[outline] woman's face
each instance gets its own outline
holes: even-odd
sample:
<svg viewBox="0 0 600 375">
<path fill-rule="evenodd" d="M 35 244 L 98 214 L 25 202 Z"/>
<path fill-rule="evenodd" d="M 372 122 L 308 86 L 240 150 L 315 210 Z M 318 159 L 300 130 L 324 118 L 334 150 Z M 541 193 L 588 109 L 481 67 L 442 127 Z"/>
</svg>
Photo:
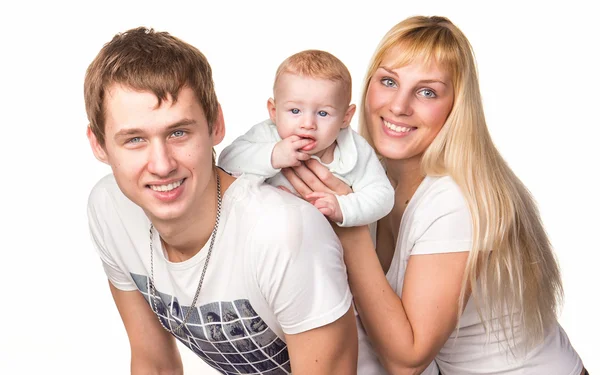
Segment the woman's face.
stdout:
<svg viewBox="0 0 600 375">
<path fill-rule="evenodd" d="M 434 63 L 427 65 L 414 63 L 398 68 L 393 68 L 393 51 L 385 57 L 371 79 L 367 90 L 365 106 L 367 125 L 376 150 L 385 158 L 393 160 L 404 160 L 414 158 L 420 158 L 442 127 L 451 111 L 454 99 L 454 91 L 450 75 L 447 71 Z"/>
</svg>

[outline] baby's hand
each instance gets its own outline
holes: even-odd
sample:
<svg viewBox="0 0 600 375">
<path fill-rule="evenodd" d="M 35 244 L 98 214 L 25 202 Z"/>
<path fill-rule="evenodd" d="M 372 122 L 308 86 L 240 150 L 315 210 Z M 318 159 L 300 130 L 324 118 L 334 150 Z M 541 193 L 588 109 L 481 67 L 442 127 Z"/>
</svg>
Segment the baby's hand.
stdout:
<svg viewBox="0 0 600 375">
<path fill-rule="evenodd" d="M 299 137 L 300 136 L 293 135 L 284 139 L 283 139 L 276 144 L 272 152 L 271 159 L 271 163 L 273 168 L 277 169 L 289 167 L 298 166 L 304 161 L 310 159 L 310 155 L 299 150 L 314 141 L 311 140 Z"/>
<path fill-rule="evenodd" d="M 306 199 L 316 207 L 323 214 L 327 217 L 332 221 L 338 223 L 343 223 L 343 215 L 337 199 L 335 195 L 330 193 L 324 192 L 312 192 L 306 196 Z"/>
</svg>

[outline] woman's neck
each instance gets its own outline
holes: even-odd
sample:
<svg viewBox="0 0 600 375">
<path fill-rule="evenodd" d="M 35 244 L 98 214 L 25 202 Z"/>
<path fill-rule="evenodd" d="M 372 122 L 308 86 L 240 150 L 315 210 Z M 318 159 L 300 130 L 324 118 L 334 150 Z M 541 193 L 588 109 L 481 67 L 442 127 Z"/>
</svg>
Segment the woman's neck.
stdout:
<svg viewBox="0 0 600 375">
<path fill-rule="evenodd" d="M 396 193 L 396 199 L 400 198 L 404 198 L 403 202 L 410 199 L 415 192 L 419 185 L 425 177 L 421 169 L 421 157 L 402 160 L 396 160 L 384 159 L 383 162 L 385 166 L 387 175 L 390 182 L 394 188 Z"/>
<path fill-rule="evenodd" d="M 407 206 L 419 185 L 425 176 L 421 173 L 420 162 L 420 158 L 412 160 L 393 160 L 385 159 L 382 161 L 385 167 L 387 175 L 395 191 L 394 204 L 392 211 L 385 217 L 380 220 L 377 227 L 377 242 L 376 251 L 384 272 L 388 270 L 394 255 L 401 221 Z"/>
</svg>

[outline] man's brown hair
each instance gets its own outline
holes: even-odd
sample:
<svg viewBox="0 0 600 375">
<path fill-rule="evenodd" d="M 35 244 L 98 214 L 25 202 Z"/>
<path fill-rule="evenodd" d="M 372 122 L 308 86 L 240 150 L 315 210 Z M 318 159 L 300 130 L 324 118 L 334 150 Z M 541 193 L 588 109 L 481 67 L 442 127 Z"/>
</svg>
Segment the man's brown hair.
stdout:
<svg viewBox="0 0 600 375">
<path fill-rule="evenodd" d="M 100 145 L 105 146 L 105 99 L 107 90 L 114 84 L 119 84 L 134 90 L 154 92 L 158 100 L 158 106 L 170 96 L 174 103 L 181 89 L 186 86 L 192 89 L 204 112 L 210 133 L 218 115 L 218 103 L 214 87 L 211 68 L 205 56 L 195 47 L 165 32 L 159 32 L 143 27 L 139 27 L 115 35 L 112 40 L 105 45 L 87 69 L 84 84 L 84 96 L 89 125 Z"/>
</svg>

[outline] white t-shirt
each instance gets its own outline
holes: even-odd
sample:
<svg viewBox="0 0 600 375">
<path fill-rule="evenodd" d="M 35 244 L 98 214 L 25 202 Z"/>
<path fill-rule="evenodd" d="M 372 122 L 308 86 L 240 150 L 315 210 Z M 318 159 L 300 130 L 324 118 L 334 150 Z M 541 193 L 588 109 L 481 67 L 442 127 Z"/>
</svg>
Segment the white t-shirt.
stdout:
<svg viewBox="0 0 600 375">
<path fill-rule="evenodd" d="M 295 334 L 328 324 L 338 319 L 349 309 L 352 297 L 348 285 L 341 246 L 330 225 L 319 211 L 309 204 L 287 193 L 261 183 L 258 178 L 240 177 L 224 192 L 219 228 L 196 307 L 191 312 L 182 336 L 174 335 L 210 365 L 224 374 L 290 374 L 291 370 L 284 334 Z M 99 181 L 91 192 L 88 205 L 88 215 L 92 239 L 110 282 L 120 290 L 139 290 L 159 316 L 166 326 L 176 328 L 190 308 L 208 251 L 208 243 L 193 257 L 183 262 L 173 263 L 167 260 L 158 234 L 154 230 L 154 277 L 158 298 L 153 302 L 149 290 L 150 260 L 149 237 L 150 222 L 142 209 L 122 194 L 112 174 Z"/>
<path fill-rule="evenodd" d="M 337 224 L 343 227 L 349 227 L 369 224 L 380 219 L 389 213 L 393 207 L 394 197 L 394 191 L 375 152 L 366 140 L 349 127 L 339 131 L 334 151 L 333 160 L 329 163 L 324 163 L 315 155 L 311 156 L 331 171 L 333 175 L 342 180 L 354 190 L 351 194 L 336 196 L 343 216 L 343 221 Z M 278 133 L 276 125 L 269 119 L 255 125 L 246 133 L 236 139 L 220 153 L 218 165 L 230 172 L 252 174 L 266 178 L 266 182 L 274 186 L 286 186 L 290 191 L 295 192 L 294 188 L 280 171 L 282 170 L 273 168 L 271 162 L 271 156 L 273 149 L 278 142 L 282 140 Z"/>
<path fill-rule="evenodd" d="M 578 375 L 582 369 L 582 362 L 570 343 L 567 336 L 558 323 L 548 331 L 544 342 L 519 359 L 515 359 L 508 350 L 506 338 L 498 332 L 498 336 L 492 333 L 489 344 L 483 325 L 480 320 L 473 302 L 469 300 L 458 324 L 458 335 L 454 331 L 436 357 L 436 362 L 443 375 L 495 374 L 510 375 L 537 375 L 541 374 Z M 472 222 L 469 209 L 458 185 L 449 177 L 433 177 L 427 176 L 418 188 L 406 209 L 402 219 L 395 251 L 391 264 L 386 276 L 388 281 L 396 293 L 401 296 L 405 272 L 410 255 L 470 251 L 472 244 Z M 361 325 L 359 326 L 359 375 L 382 374 L 386 373 L 379 363 Z M 518 343 L 520 330 L 515 326 L 515 338 Z M 435 370 L 430 368 L 423 374 L 436 374 Z M 377 230 L 373 224 L 371 231 L 373 238 Z"/>
</svg>

